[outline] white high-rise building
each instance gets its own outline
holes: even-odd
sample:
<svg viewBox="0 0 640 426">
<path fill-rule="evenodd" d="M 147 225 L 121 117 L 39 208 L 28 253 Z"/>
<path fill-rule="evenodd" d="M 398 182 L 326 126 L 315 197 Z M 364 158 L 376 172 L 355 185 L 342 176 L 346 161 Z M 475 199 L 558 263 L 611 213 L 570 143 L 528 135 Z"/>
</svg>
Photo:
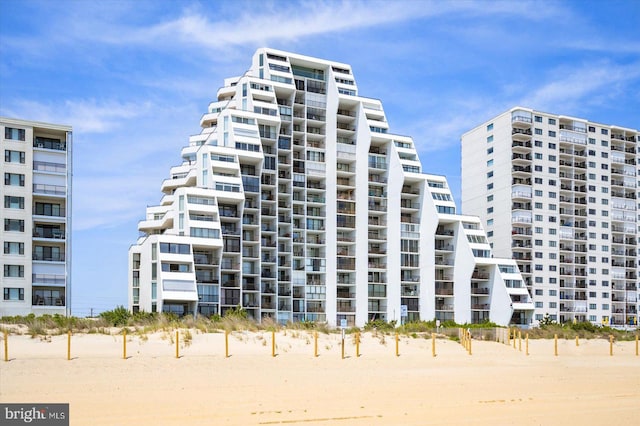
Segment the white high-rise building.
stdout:
<svg viewBox="0 0 640 426">
<path fill-rule="evenodd" d="M 580 321 L 619 326 L 636 325 L 638 321 L 639 230 L 638 225 L 638 169 L 640 133 L 637 129 L 595 123 L 584 119 L 546 113 L 520 107 L 515 107 L 462 135 L 462 207 L 465 212 L 480 217 L 496 255 L 515 258 L 535 303 L 534 323 L 546 317 L 561 322 Z"/>
<path fill-rule="evenodd" d="M 458 216 L 445 177 L 423 174 L 412 138 L 391 133 L 380 101 L 360 96 L 350 65 L 269 49 L 258 49 L 245 75 L 228 79 L 200 121 L 202 129 L 182 150 L 182 163 L 172 168 L 161 188 L 164 194 L 158 206 L 147 207 L 146 218 L 139 223 L 140 238 L 129 250 L 129 306 L 132 311 L 220 314 L 241 305 L 253 319 L 272 318 L 279 322 L 312 320 L 361 326 L 369 320 L 454 320 L 459 323 L 490 321 L 506 325 L 514 318 L 517 323 L 528 324 L 534 307 L 513 259 L 494 259 L 478 217 Z"/>
<path fill-rule="evenodd" d="M 3 271 L 0 281 L 3 296 L 0 302 L 0 316 L 36 314 L 70 314 L 71 280 L 71 249 L 72 141 L 72 128 L 68 126 L 0 117 L 3 153 L 2 172 L 4 179 L 2 190 L 3 205 L 1 212 L 3 226 L 0 230 L 0 238 L 3 243 L 3 251 L 0 255 Z"/>
</svg>

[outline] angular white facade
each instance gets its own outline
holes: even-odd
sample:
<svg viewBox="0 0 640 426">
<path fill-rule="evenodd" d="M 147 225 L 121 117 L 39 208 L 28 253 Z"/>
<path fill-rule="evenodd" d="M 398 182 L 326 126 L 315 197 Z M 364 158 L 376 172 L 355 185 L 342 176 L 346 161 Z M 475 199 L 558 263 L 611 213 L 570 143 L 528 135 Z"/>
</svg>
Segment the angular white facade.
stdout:
<svg viewBox="0 0 640 426">
<path fill-rule="evenodd" d="M 67 126 L 6 118 L 0 118 L 0 132 L 4 157 L 2 164 L 3 186 L 2 227 L 0 231 L 0 238 L 3 242 L 1 260 L 3 271 L 0 281 L 3 296 L 0 300 L 0 316 L 36 314 L 70 314 L 71 282 L 71 258 L 72 128 Z"/>
<path fill-rule="evenodd" d="M 558 322 L 581 321 L 618 326 L 632 326 L 638 323 L 638 281 L 639 269 L 638 242 L 638 170 L 640 130 L 600 124 L 583 119 L 540 112 L 526 108 L 516 107 L 480 125 L 462 136 L 462 206 L 465 212 L 480 216 L 496 255 L 516 259 L 535 304 L 534 322 L 542 320 L 547 315 Z"/>
<path fill-rule="evenodd" d="M 129 251 L 129 306 L 131 310 L 219 315 L 240 305 L 255 319 L 269 317 L 280 322 L 309 320 L 361 326 L 371 319 L 405 320 L 454 320 L 460 323 L 489 320 L 506 325 L 513 317 L 527 325 L 534 309 L 514 260 L 494 259 L 478 218 L 455 215 L 455 207 L 445 177 L 423 174 L 412 138 L 391 134 L 380 100 L 361 97 L 349 65 L 268 49 L 256 51 L 251 67 L 243 76 L 228 79 L 200 121 L 202 129 L 182 150 L 182 161 L 162 184 L 163 196 L 158 206 L 147 207 L 146 218 L 138 224 L 142 235 Z"/>
</svg>

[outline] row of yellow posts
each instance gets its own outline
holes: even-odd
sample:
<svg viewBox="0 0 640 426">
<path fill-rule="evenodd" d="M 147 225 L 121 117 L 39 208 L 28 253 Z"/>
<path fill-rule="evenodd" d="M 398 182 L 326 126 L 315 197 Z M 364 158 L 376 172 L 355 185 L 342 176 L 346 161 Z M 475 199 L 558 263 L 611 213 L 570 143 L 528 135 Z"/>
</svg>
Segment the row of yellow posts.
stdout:
<svg viewBox="0 0 640 426">
<path fill-rule="evenodd" d="M 516 349 L 516 339 L 518 342 L 518 347 L 521 352 L 522 350 L 522 333 L 520 330 L 514 329 L 513 330 L 509 328 L 506 332 L 507 336 L 507 345 L 511 346 L 511 341 L 513 341 L 513 348 Z M 613 357 L 613 350 L 614 336 L 610 334 L 609 339 L 609 355 Z M 554 356 L 558 356 L 558 335 L 554 333 Z M 639 354 L 639 336 L 640 335 L 636 334 L 635 339 L 635 355 L 638 356 Z M 526 352 L 527 357 L 529 354 L 529 337 L 527 332 L 525 336 Z M 577 335 L 575 338 L 575 346 L 579 348 L 579 338 Z M 497 334 L 497 339 L 499 342 L 499 337 Z M 511 335 L 511 331 L 513 331 L 513 336 Z M 504 344 L 504 338 L 503 341 Z"/>
<path fill-rule="evenodd" d="M 180 335 L 178 330 L 175 331 L 175 357 L 180 359 Z M 8 333 L 5 329 L 4 334 L 4 360 L 9 362 L 8 339 Z M 127 329 L 123 329 L 123 359 L 127 360 Z M 276 357 L 276 344 L 275 331 L 271 331 L 271 353 L 272 357 Z M 67 337 L 67 360 L 71 360 L 71 341 L 72 333 L 68 330 Z M 355 335 L 356 357 L 360 358 L 360 333 L 356 331 Z M 229 358 L 229 331 L 225 330 L 225 358 Z M 314 357 L 318 357 L 318 333 L 314 331 Z M 395 352 L 396 356 L 400 356 L 399 349 L 399 335 L 396 331 L 395 338 Z M 432 332 L 432 356 L 436 357 L 436 335 Z M 344 337 L 341 343 L 341 351 L 342 359 L 345 359 L 344 344 Z M 470 352 L 470 342 L 468 351 Z"/>
<path fill-rule="evenodd" d="M 502 336 L 502 342 L 509 346 L 513 345 L 514 351 L 518 347 L 519 351 L 522 351 L 522 332 L 517 329 L 512 329 L 508 328 Z M 470 356 L 472 354 L 472 337 L 469 330 L 465 330 L 460 328 L 459 331 L 460 342 Z M 4 334 L 4 360 L 9 362 L 8 345 L 8 333 L 5 329 Z M 127 330 L 123 328 L 123 359 L 127 359 Z M 180 334 L 176 329 L 175 340 L 175 357 L 180 359 L 179 344 Z M 67 337 L 67 360 L 71 360 L 71 339 L 72 333 L 68 330 Z M 275 331 L 272 331 L 271 348 L 271 353 L 272 357 L 276 357 L 276 346 Z M 360 357 L 360 333 L 356 332 L 355 337 L 356 353 L 356 357 Z M 229 343 L 228 341 L 229 331 L 225 331 L 225 358 L 229 358 Z M 314 357 L 318 357 L 318 333 L 314 331 Z M 396 331 L 395 338 L 395 352 L 396 356 L 400 356 L 399 347 L 399 335 Z M 432 356 L 436 357 L 436 335 L 432 332 Z M 554 355 L 558 357 L 558 335 L 554 334 Z M 525 336 L 525 347 L 526 355 L 529 356 L 529 338 L 528 333 Z M 639 356 L 639 338 L 636 334 L 635 345 L 635 355 Z M 610 344 L 610 349 L 609 354 L 613 357 L 613 347 L 614 337 L 611 335 L 609 340 Z M 343 360 L 345 358 L 344 345 L 344 337 L 341 343 L 341 354 Z M 500 341 L 501 335 L 496 332 L 496 341 Z M 579 339 L 576 335 L 575 346 L 579 347 Z"/>
</svg>

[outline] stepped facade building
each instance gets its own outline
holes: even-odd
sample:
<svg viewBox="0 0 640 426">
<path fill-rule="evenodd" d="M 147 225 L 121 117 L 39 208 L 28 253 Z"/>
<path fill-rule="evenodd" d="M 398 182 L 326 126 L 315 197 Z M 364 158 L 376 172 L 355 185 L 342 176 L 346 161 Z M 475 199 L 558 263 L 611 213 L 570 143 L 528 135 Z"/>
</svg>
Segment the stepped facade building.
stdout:
<svg viewBox="0 0 640 426">
<path fill-rule="evenodd" d="M 528 108 L 516 107 L 462 135 L 462 206 L 465 212 L 480 216 L 496 255 L 510 257 L 516 260 L 535 304 L 534 323 L 548 317 L 560 322 L 581 321 L 618 326 L 633 326 L 638 324 L 639 266 L 638 187 L 640 130 L 597 123 L 585 119 L 540 112 Z"/>
<path fill-rule="evenodd" d="M 371 320 L 453 320 L 459 323 L 490 321 L 501 323 L 529 324 L 534 307 L 514 260 L 494 258 L 479 218 L 458 215 L 445 177 L 424 174 L 412 138 L 391 133 L 380 100 L 360 96 L 350 65 L 269 49 L 258 49 L 249 70 L 240 77 L 228 78 L 199 122 L 203 130 L 181 150 L 182 163 L 174 167 L 161 187 L 163 195 L 158 205 L 147 208 L 145 219 L 139 223 L 140 238 L 129 250 L 129 306 L 131 310 L 173 312 L 177 314 L 224 315 L 227 310 L 241 306 L 256 321 L 267 317 L 277 321 L 321 321 L 333 325 L 362 325 Z"/>
<path fill-rule="evenodd" d="M 0 117 L 0 132 L 4 157 L 2 164 L 3 183 L 2 190 L 3 205 L 1 214 L 3 225 L 0 231 L 0 239 L 3 243 L 3 250 L 0 255 L 3 271 L 0 281 L 3 296 L 0 300 L 0 316 L 36 314 L 70 314 L 71 278 L 71 237 L 72 165 L 72 128 L 67 126 Z"/>
</svg>

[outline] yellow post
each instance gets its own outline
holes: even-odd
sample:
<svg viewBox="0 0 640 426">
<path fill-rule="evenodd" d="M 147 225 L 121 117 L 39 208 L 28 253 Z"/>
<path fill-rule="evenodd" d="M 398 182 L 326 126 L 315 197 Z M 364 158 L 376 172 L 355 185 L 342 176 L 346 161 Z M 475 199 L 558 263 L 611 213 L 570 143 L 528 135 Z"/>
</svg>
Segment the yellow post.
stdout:
<svg viewBox="0 0 640 426">
<path fill-rule="evenodd" d="M 432 333 L 432 356 L 435 357 L 436 355 L 436 342 L 435 337 L 436 337 L 435 333 Z"/>
<path fill-rule="evenodd" d="M 517 334 L 516 334 L 517 332 L 515 328 L 514 327 L 513 334 L 513 347 L 515 351 L 516 347 L 516 342 Z"/>
<path fill-rule="evenodd" d="M 275 347 L 276 347 L 275 342 L 275 331 L 272 331 L 272 357 L 274 357 L 276 356 L 276 352 Z"/>
<path fill-rule="evenodd" d="M 71 360 L 71 331 L 68 331 L 67 354 L 67 360 Z"/>
<path fill-rule="evenodd" d="M 317 331 L 315 332 L 314 333 L 314 357 L 317 357 L 318 355 L 318 335 Z"/>
<path fill-rule="evenodd" d="M 579 347 L 579 338 L 577 334 L 576 336 L 575 343 L 576 347 Z"/>
<path fill-rule="evenodd" d="M 228 358 L 229 356 L 229 346 L 228 341 L 229 331 L 227 330 L 225 330 L 225 358 Z"/>
<path fill-rule="evenodd" d="M 610 335 L 610 356 L 613 356 L 613 344 L 614 336 L 612 335 Z"/>
<path fill-rule="evenodd" d="M 639 337 L 640 336 L 636 335 L 635 346 L 635 353 L 637 357 L 639 354 Z"/>
<path fill-rule="evenodd" d="M 556 334 L 554 334 L 554 355 L 557 356 L 558 356 L 558 335 Z"/>
<path fill-rule="evenodd" d="M 345 358 L 344 353 L 345 352 L 344 347 L 344 334 L 343 335 L 342 333 L 341 344 L 341 359 L 343 359 Z M 343 334 L 344 332 L 344 330 L 343 329 Z"/>
<path fill-rule="evenodd" d="M 356 332 L 356 357 L 358 358 L 360 355 L 359 347 L 360 343 L 360 333 L 358 332 Z"/>
<path fill-rule="evenodd" d="M 526 341 L 526 356 L 530 355 L 529 354 L 529 339 L 528 332 L 525 337 Z"/>
<path fill-rule="evenodd" d="M 8 355 L 8 334 L 7 330 L 4 330 L 4 360 L 5 362 L 9 360 Z"/>
<path fill-rule="evenodd" d="M 176 358 L 179 358 L 179 332 L 180 331 L 176 330 L 176 338 L 175 336 L 176 344 L 175 352 L 176 354 Z"/>
<path fill-rule="evenodd" d="M 395 335 L 395 340 L 396 356 L 399 356 L 399 336 L 397 331 Z"/>
<path fill-rule="evenodd" d="M 123 359 L 127 360 L 126 349 L 126 332 L 127 332 L 126 328 L 124 329 L 123 330 Z"/>
<path fill-rule="evenodd" d="M 522 351 L 522 338 L 521 331 L 518 331 L 518 350 L 521 351 Z"/>
<path fill-rule="evenodd" d="M 472 355 L 472 341 L 471 334 L 472 333 L 468 332 L 467 340 L 468 348 L 468 354 L 471 355 Z"/>
</svg>

